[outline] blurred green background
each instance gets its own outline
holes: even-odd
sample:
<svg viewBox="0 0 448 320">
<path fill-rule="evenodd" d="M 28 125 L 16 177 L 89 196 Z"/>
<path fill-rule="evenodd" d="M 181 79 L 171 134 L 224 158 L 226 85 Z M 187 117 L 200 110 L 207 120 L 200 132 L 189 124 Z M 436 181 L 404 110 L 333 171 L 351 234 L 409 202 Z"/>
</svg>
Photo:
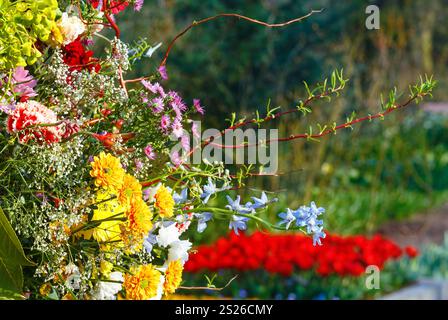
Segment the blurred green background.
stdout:
<svg viewBox="0 0 448 320">
<path fill-rule="evenodd" d="M 288 0 L 238 1 L 147 0 L 141 12 L 136 14 L 129 9 L 118 18 L 125 42 L 133 42 L 145 37 L 150 44 L 164 43 L 151 59 L 142 59 L 128 77 L 150 74 L 156 69 L 170 40 L 193 21 L 225 12 L 234 12 L 271 23 L 281 22 L 305 15 L 312 9 L 326 8 L 323 13 L 317 14 L 299 24 L 277 29 L 269 29 L 232 18 L 220 19 L 193 29 L 177 42 L 168 59 L 169 87 L 180 92 L 188 102 L 198 97 L 206 107 L 203 127 L 225 128 L 231 111 L 241 116 L 254 117 L 255 110 L 264 111 L 269 100 L 273 107 L 292 108 L 306 95 L 302 81 L 314 84 L 329 76 L 333 70 L 344 68 L 344 73 L 350 80 L 342 96 L 328 103 L 320 102 L 312 105 L 313 113 L 305 118 L 297 114 L 273 122 L 272 127 L 279 128 L 279 136 L 306 132 L 310 124 L 342 123 L 354 110 L 360 115 L 378 112 L 380 108 L 380 96 L 396 86 L 406 100 L 408 85 L 417 82 L 419 75 L 433 75 L 438 82 L 432 101 L 448 106 L 447 64 L 448 60 L 448 4 L 445 0 L 422 1 L 417 0 L 373 1 Z M 277 214 L 287 207 L 295 208 L 312 200 L 327 209 L 324 219 L 326 229 L 335 234 L 373 234 L 391 221 L 405 221 L 420 213 L 431 215 L 432 210 L 448 202 L 448 112 L 432 112 L 426 102 L 392 114 L 383 121 L 362 124 L 316 142 L 298 140 L 280 145 L 279 177 L 251 177 L 244 189 L 238 191 L 246 199 L 262 190 L 274 192 L 281 200 L 266 213 L 265 219 L 277 221 Z M 448 270 L 440 268 L 446 250 L 430 247 L 414 265 L 415 278 L 438 273 L 446 278 Z M 214 223 L 203 234 L 191 233 L 197 243 L 209 243 L 227 232 L 227 223 Z M 365 9 L 370 3 L 380 7 L 380 30 L 367 30 Z M 360 297 L 364 294 L 361 284 L 340 292 L 339 296 Z M 399 274 L 406 278 L 407 265 L 391 275 L 395 280 Z M 439 229 L 447 228 L 447 211 Z M 225 198 L 216 198 L 215 204 L 225 206 Z M 336 288 L 338 280 L 327 288 Z M 399 230 L 393 229 L 388 235 L 392 235 Z"/>
</svg>

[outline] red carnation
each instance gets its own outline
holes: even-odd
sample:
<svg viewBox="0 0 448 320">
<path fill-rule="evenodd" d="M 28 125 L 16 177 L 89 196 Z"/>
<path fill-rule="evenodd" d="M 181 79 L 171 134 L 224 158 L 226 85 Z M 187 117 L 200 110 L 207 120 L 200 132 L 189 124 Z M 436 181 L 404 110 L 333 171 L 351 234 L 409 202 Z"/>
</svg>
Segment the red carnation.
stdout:
<svg viewBox="0 0 448 320">
<path fill-rule="evenodd" d="M 63 47 L 64 55 L 63 59 L 66 64 L 70 67 L 70 71 L 80 71 L 85 69 L 91 71 L 99 72 L 101 68 L 100 64 L 98 59 L 92 57 L 94 52 L 90 50 L 86 50 L 84 46 L 81 41 L 78 39 Z"/>
</svg>

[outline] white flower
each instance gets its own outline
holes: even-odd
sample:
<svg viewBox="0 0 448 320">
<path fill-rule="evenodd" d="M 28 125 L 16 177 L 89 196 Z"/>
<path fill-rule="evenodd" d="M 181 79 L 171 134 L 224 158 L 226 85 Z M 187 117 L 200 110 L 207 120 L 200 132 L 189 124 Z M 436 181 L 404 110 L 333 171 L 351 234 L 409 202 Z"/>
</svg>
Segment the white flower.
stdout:
<svg viewBox="0 0 448 320">
<path fill-rule="evenodd" d="M 110 282 L 100 281 L 95 289 L 92 293 L 92 297 L 97 300 L 116 300 L 116 295 L 122 288 L 122 283 L 124 280 L 122 272 L 112 272 L 110 275 L 110 280 L 117 282 Z"/>
<path fill-rule="evenodd" d="M 68 12 L 64 12 L 61 19 L 59 23 L 59 27 L 61 28 L 62 33 L 64 37 L 64 41 L 63 44 L 66 45 L 74 41 L 82 34 L 86 31 L 86 29 L 84 23 L 76 16 L 68 16 Z"/>
<path fill-rule="evenodd" d="M 158 236 L 156 238 L 158 244 L 162 247 L 166 247 L 170 245 L 174 242 L 179 240 L 180 233 L 175 223 L 173 223 L 167 227 L 161 226 L 159 230 Z"/>
<path fill-rule="evenodd" d="M 184 263 L 187 261 L 189 256 L 188 253 L 192 246 L 191 242 L 187 240 L 179 240 L 174 242 L 172 242 L 168 252 L 168 262 L 179 260 L 179 259 Z"/>
<path fill-rule="evenodd" d="M 65 273 L 67 276 L 66 282 L 65 283 L 67 287 L 73 290 L 79 290 L 81 281 L 79 269 L 77 266 L 72 263 L 69 263 L 65 268 Z"/>
<path fill-rule="evenodd" d="M 157 295 L 149 299 L 150 300 L 161 300 L 163 292 L 163 288 L 165 280 L 165 277 L 162 275 L 161 274 L 157 291 Z"/>
</svg>

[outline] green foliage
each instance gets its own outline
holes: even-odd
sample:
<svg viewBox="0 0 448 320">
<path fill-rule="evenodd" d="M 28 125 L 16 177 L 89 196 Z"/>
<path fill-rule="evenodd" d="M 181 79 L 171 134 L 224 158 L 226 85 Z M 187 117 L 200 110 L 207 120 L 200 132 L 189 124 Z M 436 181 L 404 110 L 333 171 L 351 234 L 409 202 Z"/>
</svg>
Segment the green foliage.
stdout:
<svg viewBox="0 0 448 320">
<path fill-rule="evenodd" d="M 0 289 L 1 287 L 0 296 L 8 298 L 15 297 L 21 292 L 23 284 L 22 266 L 31 266 L 34 264 L 26 258 L 21 244 L 10 224 L 2 209 L 0 207 Z"/>
<path fill-rule="evenodd" d="M 0 70 L 13 68 L 19 66 L 33 65 L 42 54 L 36 47 L 37 39 L 44 42 L 57 41 L 61 36 L 55 21 L 57 16 L 60 12 L 56 0 L 22 0 L 18 1 L 0 0 Z M 52 40 L 52 32 L 54 37 Z"/>
</svg>

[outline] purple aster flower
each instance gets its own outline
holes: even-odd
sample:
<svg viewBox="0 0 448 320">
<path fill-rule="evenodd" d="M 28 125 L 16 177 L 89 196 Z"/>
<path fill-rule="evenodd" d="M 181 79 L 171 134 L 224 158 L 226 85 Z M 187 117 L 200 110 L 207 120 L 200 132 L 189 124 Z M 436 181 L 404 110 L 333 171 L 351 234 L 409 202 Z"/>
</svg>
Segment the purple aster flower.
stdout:
<svg viewBox="0 0 448 320">
<path fill-rule="evenodd" d="M 204 115 L 205 113 L 205 111 L 203 107 L 201 106 L 200 101 L 199 99 L 193 99 L 193 105 L 195 109 L 199 114 Z"/>
<path fill-rule="evenodd" d="M 187 107 L 183 100 L 178 93 L 174 91 L 170 91 L 168 94 L 168 96 L 172 99 L 172 103 L 171 104 L 173 108 L 173 109 L 177 109 L 184 112 L 185 111 L 187 110 Z"/>
<path fill-rule="evenodd" d="M 144 2 L 144 0 L 136 0 L 134 4 L 134 10 L 136 11 L 140 11 L 142 9 Z"/>
<path fill-rule="evenodd" d="M 151 92 L 155 94 L 159 94 L 162 98 L 166 98 L 166 94 L 162 86 L 159 83 L 151 84 L 149 81 L 143 80 L 141 82 L 144 87 Z"/>
<path fill-rule="evenodd" d="M 183 135 L 183 128 L 182 124 L 179 119 L 176 118 L 173 122 L 172 127 L 171 125 L 172 131 L 173 133 L 176 138 L 181 138 Z"/>
<path fill-rule="evenodd" d="M 165 65 L 158 67 L 158 71 L 163 80 L 168 80 L 168 76 L 167 72 L 166 67 Z"/>
<path fill-rule="evenodd" d="M 164 109 L 164 102 L 163 98 L 159 97 L 158 97 L 151 100 L 150 105 L 152 106 L 154 113 L 159 113 L 163 111 Z"/>
<path fill-rule="evenodd" d="M 152 146 L 148 144 L 144 149 L 144 152 L 148 159 L 153 160 L 156 158 L 156 155 L 154 151 L 153 150 Z"/>
<path fill-rule="evenodd" d="M 33 97 L 37 95 L 35 91 L 34 92 L 34 87 L 37 85 L 37 81 L 29 74 L 28 70 L 24 69 L 24 68 L 20 66 L 15 69 L 13 74 L 11 83 L 13 84 L 13 91 L 22 97 Z"/>
<path fill-rule="evenodd" d="M 160 126 L 160 127 L 165 134 L 169 133 L 168 132 L 168 129 L 170 125 L 171 121 L 169 116 L 165 114 L 161 117 Z"/>
</svg>

